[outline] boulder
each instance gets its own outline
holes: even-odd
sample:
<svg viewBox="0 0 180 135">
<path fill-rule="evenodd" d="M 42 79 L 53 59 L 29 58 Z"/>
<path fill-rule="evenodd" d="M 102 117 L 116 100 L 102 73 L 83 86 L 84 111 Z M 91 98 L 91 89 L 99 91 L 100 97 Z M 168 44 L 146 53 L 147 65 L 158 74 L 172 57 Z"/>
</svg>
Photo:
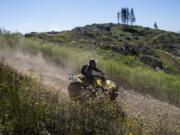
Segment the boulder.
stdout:
<svg viewBox="0 0 180 135">
<path fill-rule="evenodd" d="M 139 51 L 138 47 L 129 45 L 125 45 L 121 47 L 118 47 L 114 46 L 116 47 L 111 47 L 112 50 L 117 52 L 123 55 L 134 55 L 139 56 L 138 51 L 139 53 Z"/>
<path fill-rule="evenodd" d="M 154 69 L 157 70 L 158 69 L 159 70 L 163 70 L 162 62 L 160 60 L 153 56 L 147 55 L 143 55 L 139 57 L 141 62 L 142 62 L 147 65 L 148 65 Z"/>
</svg>

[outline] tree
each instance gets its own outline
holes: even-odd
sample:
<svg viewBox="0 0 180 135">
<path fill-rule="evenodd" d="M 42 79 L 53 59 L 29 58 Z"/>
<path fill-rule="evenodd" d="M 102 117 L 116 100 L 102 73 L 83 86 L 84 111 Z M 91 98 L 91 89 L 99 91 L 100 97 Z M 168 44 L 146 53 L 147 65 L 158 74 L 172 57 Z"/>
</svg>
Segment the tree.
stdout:
<svg viewBox="0 0 180 135">
<path fill-rule="evenodd" d="M 129 13 L 128 12 L 128 8 L 122 8 L 121 11 L 121 20 L 124 27 L 126 28 L 126 27 L 128 23 L 128 19 Z"/>
<path fill-rule="evenodd" d="M 156 22 L 154 24 L 154 28 L 157 29 L 158 29 L 158 26 Z"/>
<path fill-rule="evenodd" d="M 126 26 L 128 27 L 130 15 L 129 10 L 129 8 L 126 8 L 125 13 Z"/>
<path fill-rule="evenodd" d="M 119 29 L 120 19 L 120 13 L 119 10 L 117 14 L 118 23 L 118 27 Z"/>
<path fill-rule="evenodd" d="M 121 11 L 121 20 L 124 27 L 125 24 L 125 8 L 122 8 Z"/>
<path fill-rule="evenodd" d="M 119 19 L 120 18 L 121 18 L 122 24 L 123 27 L 124 25 L 124 28 L 128 28 L 129 24 L 129 22 L 130 22 L 132 26 L 134 22 L 135 23 L 136 20 L 133 8 L 132 7 L 130 11 L 129 8 L 122 8 L 118 15 L 120 15 Z"/>
<path fill-rule="evenodd" d="M 131 8 L 130 14 L 129 18 L 130 16 L 129 20 L 130 18 L 130 22 L 132 26 L 136 21 L 135 14 L 133 8 Z"/>
</svg>

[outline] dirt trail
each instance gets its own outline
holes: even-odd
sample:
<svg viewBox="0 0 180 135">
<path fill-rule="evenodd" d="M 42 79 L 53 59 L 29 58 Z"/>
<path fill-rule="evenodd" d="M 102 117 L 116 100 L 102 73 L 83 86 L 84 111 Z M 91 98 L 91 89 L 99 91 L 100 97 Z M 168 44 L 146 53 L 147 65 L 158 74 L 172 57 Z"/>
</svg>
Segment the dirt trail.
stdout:
<svg viewBox="0 0 180 135">
<path fill-rule="evenodd" d="M 165 102 L 159 101 L 148 95 L 146 96 L 144 96 L 132 90 L 125 90 L 122 88 L 120 88 L 120 92 L 118 100 L 122 100 L 125 105 L 125 109 L 128 115 L 134 117 L 132 118 L 136 118 L 144 123 L 147 127 L 152 128 L 152 127 L 154 128 L 158 127 L 157 125 L 162 118 L 166 119 L 168 126 L 167 128 L 173 129 L 172 128 L 180 129 L 180 108 L 178 108 Z"/>
<path fill-rule="evenodd" d="M 128 114 L 128 115 L 139 119 L 143 121 L 146 125 L 155 126 L 157 125 L 157 121 L 161 118 L 160 117 L 166 114 L 166 118 L 168 118 L 169 122 L 168 122 L 170 127 L 176 127 L 180 129 L 180 108 L 178 108 L 174 106 L 164 102 L 155 99 L 149 96 L 144 96 L 134 91 L 130 90 L 125 90 L 122 88 L 120 88 L 120 95 L 118 99 L 116 100 L 122 100 L 124 103 L 126 107 L 125 107 Z M 71 73 L 71 70 L 67 68 L 61 68 L 49 63 L 47 63 L 40 54 L 36 56 L 32 56 L 18 52 L 17 52 L 0 51 L 0 57 L 4 57 L 8 63 L 10 65 L 18 70 L 18 71 L 32 75 L 43 83 L 47 85 L 50 85 L 61 89 L 67 94 L 68 94 L 67 90 L 68 80 L 68 74 Z"/>
</svg>

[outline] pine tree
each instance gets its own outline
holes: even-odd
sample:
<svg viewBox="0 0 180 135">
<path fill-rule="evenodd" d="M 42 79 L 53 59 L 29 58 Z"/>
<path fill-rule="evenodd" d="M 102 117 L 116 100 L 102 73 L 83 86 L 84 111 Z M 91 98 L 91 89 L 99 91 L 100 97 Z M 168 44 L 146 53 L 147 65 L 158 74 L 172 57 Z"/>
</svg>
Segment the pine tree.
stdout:
<svg viewBox="0 0 180 135">
<path fill-rule="evenodd" d="M 132 26 L 136 21 L 135 14 L 133 8 L 131 8 L 130 17 L 130 21 Z"/>
<path fill-rule="evenodd" d="M 125 13 L 126 25 L 128 28 L 130 14 L 129 12 L 129 8 L 126 8 Z"/>
<path fill-rule="evenodd" d="M 127 17 L 128 19 L 128 15 L 127 8 L 122 8 L 121 11 L 121 20 L 124 27 L 125 28 L 126 28 L 128 21 Z"/>
<path fill-rule="evenodd" d="M 124 27 L 125 24 L 125 9 L 123 7 L 121 10 L 121 20 Z"/>
<path fill-rule="evenodd" d="M 158 26 L 156 22 L 154 24 L 154 28 L 157 29 L 158 29 Z"/>
<path fill-rule="evenodd" d="M 121 18 L 122 24 L 124 27 L 124 28 L 128 28 L 129 22 L 130 22 L 132 26 L 134 22 L 135 24 L 135 20 L 136 22 L 134 11 L 132 7 L 130 11 L 129 8 L 122 8 L 120 14 L 119 14 Z"/>
<path fill-rule="evenodd" d="M 123 15 L 124 17 L 123 12 L 123 7 L 121 10 L 121 17 L 122 27 L 124 24 L 124 18 Z"/>
<path fill-rule="evenodd" d="M 119 10 L 117 14 L 118 23 L 118 27 L 119 29 L 120 19 L 120 13 Z"/>
</svg>

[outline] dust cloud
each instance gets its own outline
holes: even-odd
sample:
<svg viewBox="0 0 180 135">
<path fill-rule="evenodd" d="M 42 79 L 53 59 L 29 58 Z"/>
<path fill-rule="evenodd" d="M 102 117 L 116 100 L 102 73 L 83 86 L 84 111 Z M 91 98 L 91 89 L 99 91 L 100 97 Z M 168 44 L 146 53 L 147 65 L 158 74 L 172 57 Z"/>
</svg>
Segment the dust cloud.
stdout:
<svg viewBox="0 0 180 135">
<path fill-rule="evenodd" d="M 44 58 L 41 53 L 40 53 L 36 55 L 31 55 L 31 54 L 20 51 L 4 50 L 0 50 L 0 57 L 4 59 L 8 64 L 9 65 L 18 70 L 18 71 L 31 76 L 36 79 L 42 83 L 46 85 L 60 89 L 61 89 L 65 92 L 67 92 L 68 78 L 69 74 L 73 71 L 68 67 L 63 67 L 56 65 L 55 64 L 44 59 Z"/>
</svg>

